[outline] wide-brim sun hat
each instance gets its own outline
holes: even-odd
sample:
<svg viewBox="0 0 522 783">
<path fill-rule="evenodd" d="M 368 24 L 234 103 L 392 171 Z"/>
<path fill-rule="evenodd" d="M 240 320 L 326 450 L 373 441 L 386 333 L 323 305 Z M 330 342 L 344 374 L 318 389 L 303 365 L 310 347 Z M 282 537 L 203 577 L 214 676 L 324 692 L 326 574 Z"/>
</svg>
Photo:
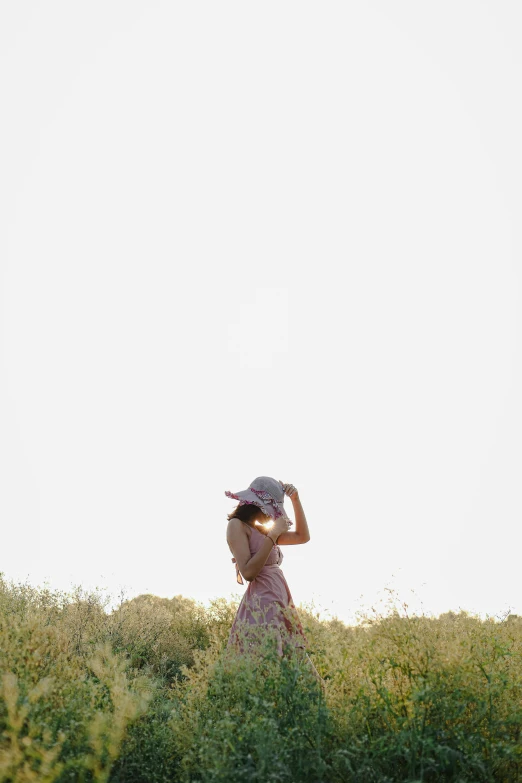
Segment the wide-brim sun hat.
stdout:
<svg viewBox="0 0 522 783">
<path fill-rule="evenodd" d="M 284 500 L 285 494 L 282 483 L 270 477 L 261 476 L 254 479 L 246 490 L 241 491 L 234 493 L 226 490 L 224 494 L 231 498 L 239 501 L 239 505 L 250 504 L 258 506 L 263 512 L 274 520 L 282 516 L 289 519 L 284 508 Z"/>
</svg>

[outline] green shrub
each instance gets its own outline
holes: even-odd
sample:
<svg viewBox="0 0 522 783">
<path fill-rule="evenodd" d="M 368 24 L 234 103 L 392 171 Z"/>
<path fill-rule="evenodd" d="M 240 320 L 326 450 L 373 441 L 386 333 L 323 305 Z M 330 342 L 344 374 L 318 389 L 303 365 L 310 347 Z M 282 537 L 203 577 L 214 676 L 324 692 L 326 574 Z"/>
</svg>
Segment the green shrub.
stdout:
<svg viewBox="0 0 522 783">
<path fill-rule="evenodd" d="M 170 723 L 179 757 L 182 761 L 179 780 L 186 782 L 195 780 L 233 783 L 237 781 L 320 781 L 327 768 L 323 755 L 323 737 L 330 730 L 327 709 L 316 681 L 295 653 L 279 658 L 274 640 L 267 636 L 259 644 L 259 652 L 241 655 L 216 645 L 198 656 L 193 669 L 185 671 L 186 679 L 175 686 L 171 694 L 174 704 Z"/>
<path fill-rule="evenodd" d="M 92 783 L 206 783 L 210 781 L 289 781 L 301 783 L 433 783 L 515 783 L 522 780 L 522 621 L 517 617 L 483 621 L 462 611 L 437 617 L 409 616 L 405 606 L 363 617 L 353 628 L 335 619 L 325 620 L 309 607 L 298 608 L 309 643 L 309 654 L 326 683 L 325 695 L 302 659 L 291 647 L 282 659 L 277 655 L 275 637 L 261 628 L 255 645 L 241 655 L 226 646 L 238 603 L 217 598 L 207 608 L 179 595 L 167 600 L 146 595 L 122 603 L 109 613 L 99 595 L 76 588 L 70 593 L 51 592 L 24 585 L 8 585 L 0 573 L 0 783 Z"/>
<path fill-rule="evenodd" d="M 58 605 L 33 594 L 25 587 L 8 589 L 3 580 L 0 584 L 0 724 L 0 782 L 20 783 L 89 780 L 102 782 L 108 780 L 112 764 L 119 754 L 123 737 L 129 723 L 146 709 L 150 695 L 147 678 L 127 674 L 128 661 L 113 654 L 108 642 L 90 640 L 81 652 L 77 634 L 71 634 L 70 613 L 61 611 Z"/>
</svg>

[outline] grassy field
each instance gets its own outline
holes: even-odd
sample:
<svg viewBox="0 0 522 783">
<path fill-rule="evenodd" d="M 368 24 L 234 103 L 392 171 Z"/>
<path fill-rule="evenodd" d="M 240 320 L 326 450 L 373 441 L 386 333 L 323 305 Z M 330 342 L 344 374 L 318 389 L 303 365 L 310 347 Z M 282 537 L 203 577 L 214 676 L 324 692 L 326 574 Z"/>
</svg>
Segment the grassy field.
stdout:
<svg viewBox="0 0 522 783">
<path fill-rule="evenodd" d="M 325 696 L 302 662 L 291 654 L 280 660 L 269 636 L 252 654 L 239 657 L 225 647 L 237 604 L 218 598 L 207 608 L 180 595 L 168 600 L 148 595 L 125 601 L 109 614 L 99 594 L 53 592 L 7 581 L 0 574 L 0 783 L 49 783 L 57 781 L 118 781 L 132 783 L 282 782 L 305 783 L 416 781 L 522 781 L 522 617 L 483 621 L 464 612 L 437 617 L 411 616 L 397 608 L 366 617 L 355 627 L 322 618 L 309 607 L 297 607 L 310 643 L 309 654 L 327 684 Z"/>
</svg>

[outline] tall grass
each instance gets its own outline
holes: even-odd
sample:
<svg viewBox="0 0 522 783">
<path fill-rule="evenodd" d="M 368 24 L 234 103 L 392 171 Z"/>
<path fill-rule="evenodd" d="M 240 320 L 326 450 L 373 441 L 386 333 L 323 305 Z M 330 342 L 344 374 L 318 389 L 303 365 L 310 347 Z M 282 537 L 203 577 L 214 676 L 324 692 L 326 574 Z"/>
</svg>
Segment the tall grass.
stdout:
<svg viewBox="0 0 522 783">
<path fill-rule="evenodd" d="M 86 594 L 79 588 L 65 594 L 6 582 L 0 574 L 0 783 L 123 781 L 130 783 L 187 783 L 269 781 L 315 783 L 417 781 L 522 781 L 522 619 L 484 620 L 464 612 L 433 617 L 408 615 L 407 608 L 391 604 L 381 613 L 369 613 L 353 628 L 337 620 L 324 620 L 310 607 L 299 607 L 313 662 L 326 681 L 326 694 L 291 647 L 281 660 L 272 637 L 262 632 L 257 643 L 241 656 L 225 646 L 238 603 L 217 598 L 208 608 L 180 595 L 168 600 L 146 595 L 121 603 L 110 613 L 97 593 Z"/>
</svg>

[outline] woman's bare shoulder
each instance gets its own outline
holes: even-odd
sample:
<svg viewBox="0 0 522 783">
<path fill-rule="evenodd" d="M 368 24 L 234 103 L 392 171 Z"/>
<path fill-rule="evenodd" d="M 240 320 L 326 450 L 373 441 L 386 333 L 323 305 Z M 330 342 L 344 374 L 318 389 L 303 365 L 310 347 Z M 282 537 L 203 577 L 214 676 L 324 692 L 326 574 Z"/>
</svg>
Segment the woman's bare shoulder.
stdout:
<svg viewBox="0 0 522 783">
<path fill-rule="evenodd" d="M 251 530 L 249 529 L 249 525 L 245 523 L 238 518 L 234 517 L 229 520 L 227 528 L 227 539 L 232 535 L 233 537 L 240 536 L 246 536 L 249 538 L 251 534 Z"/>
</svg>

